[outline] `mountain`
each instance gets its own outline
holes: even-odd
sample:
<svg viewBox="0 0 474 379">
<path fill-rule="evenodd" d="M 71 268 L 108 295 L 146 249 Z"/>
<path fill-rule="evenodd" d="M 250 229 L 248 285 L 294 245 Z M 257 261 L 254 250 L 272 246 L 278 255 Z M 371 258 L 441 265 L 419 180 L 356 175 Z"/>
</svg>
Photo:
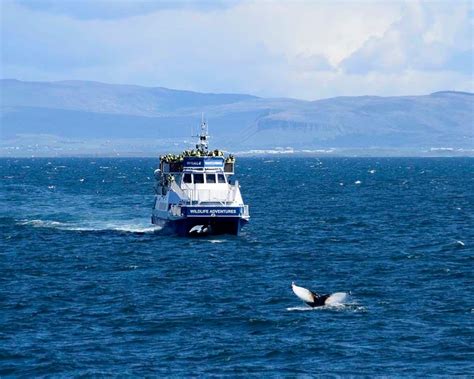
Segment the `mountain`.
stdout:
<svg viewBox="0 0 474 379">
<path fill-rule="evenodd" d="M 219 143 L 230 149 L 268 149 L 291 146 L 296 149 L 340 148 L 423 149 L 446 147 L 460 149 L 474 149 L 474 95 L 470 93 L 445 91 L 423 96 L 380 97 L 376 96 L 342 97 L 313 101 L 282 98 L 270 99 L 238 94 L 214 94 L 175 90 L 164 88 L 108 84 L 86 81 L 33 82 L 5 79 L 0 81 L 1 104 L 0 123 L 1 148 L 10 147 L 23 141 L 41 140 L 48 136 L 47 141 L 81 141 L 82 146 L 92 146 L 92 141 L 120 141 L 122 147 L 128 145 L 128 151 L 140 150 L 139 145 L 155 142 L 154 146 L 166 148 L 171 141 L 182 143 L 195 130 L 203 112 L 208 120 L 215 147 Z"/>
</svg>

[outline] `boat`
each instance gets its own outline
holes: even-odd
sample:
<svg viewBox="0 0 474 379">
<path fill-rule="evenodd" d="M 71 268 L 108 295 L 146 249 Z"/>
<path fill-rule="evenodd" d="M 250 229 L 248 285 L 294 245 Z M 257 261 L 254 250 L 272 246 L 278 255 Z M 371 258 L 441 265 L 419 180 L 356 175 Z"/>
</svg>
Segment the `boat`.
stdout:
<svg viewBox="0 0 474 379">
<path fill-rule="evenodd" d="M 155 170 L 155 196 L 151 220 L 152 224 L 165 228 L 181 236 L 197 236 L 226 234 L 239 235 L 241 228 L 250 220 L 249 207 L 243 201 L 238 181 L 233 179 L 235 166 L 235 157 L 230 154 L 226 156 L 221 150 L 208 150 L 208 141 L 209 137 L 207 123 L 202 119 L 200 127 L 200 132 L 197 136 L 198 142 L 193 150 L 186 150 L 179 155 L 169 154 L 160 157 L 159 168 Z"/>
</svg>

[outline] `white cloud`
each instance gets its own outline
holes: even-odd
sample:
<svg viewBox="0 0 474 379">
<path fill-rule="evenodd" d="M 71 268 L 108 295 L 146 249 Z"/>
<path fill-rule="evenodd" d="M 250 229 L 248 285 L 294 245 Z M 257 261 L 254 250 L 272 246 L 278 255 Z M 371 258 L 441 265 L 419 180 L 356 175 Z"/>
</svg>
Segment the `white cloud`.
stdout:
<svg viewBox="0 0 474 379">
<path fill-rule="evenodd" d="M 472 45 L 472 7 L 467 3 L 450 3 L 448 13 L 444 4 L 426 2 L 408 3 L 397 2 L 259 1 L 245 1 L 222 7 L 208 7 L 205 12 L 194 7 L 164 7 L 126 17 L 101 19 L 90 17 L 71 17 L 71 13 L 33 9 L 10 2 L 2 2 L 2 76 L 30 80 L 83 79 L 218 92 L 241 92 L 267 96 L 288 96 L 312 99 L 337 95 L 424 93 L 444 89 L 472 90 L 472 66 L 466 60 L 473 55 L 468 50 Z"/>
<path fill-rule="evenodd" d="M 472 46 L 473 42 L 470 8 L 469 4 L 460 4 L 452 10 L 453 6 L 446 3 L 435 3 L 427 5 L 420 3 L 407 3 L 401 18 L 389 27 L 382 36 L 369 38 L 362 47 L 352 54 L 342 62 L 341 67 L 348 72 L 361 74 L 372 72 L 402 73 L 407 70 L 417 70 L 421 71 L 434 70 L 444 71 L 448 70 L 459 71 L 460 66 L 456 60 L 467 58 L 473 54 Z M 472 74 L 473 70 L 472 66 L 468 71 Z"/>
</svg>

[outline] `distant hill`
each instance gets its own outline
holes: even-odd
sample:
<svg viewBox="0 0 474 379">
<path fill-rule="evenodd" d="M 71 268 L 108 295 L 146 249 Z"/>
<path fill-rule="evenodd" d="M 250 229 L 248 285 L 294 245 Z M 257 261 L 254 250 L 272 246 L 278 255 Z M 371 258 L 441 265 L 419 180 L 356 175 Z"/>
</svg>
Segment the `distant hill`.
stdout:
<svg viewBox="0 0 474 379">
<path fill-rule="evenodd" d="M 410 148 L 417 149 L 435 147 L 474 148 L 474 95 L 470 93 L 447 91 L 438 92 L 424 96 L 380 97 L 374 96 L 342 97 L 313 101 L 290 99 L 266 99 L 248 95 L 232 94 L 213 94 L 129 85 L 116 85 L 85 81 L 29 82 L 6 79 L 0 81 L 1 100 L 0 135 L 2 142 L 13 140 L 17 141 L 24 135 L 51 135 L 63 139 L 79 139 L 86 142 L 94 139 L 141 139 L 146 140 L 169 139 L 183 140 L 190 136 L 192 127 L 198 126 L 202 111 L 206 114 L 216 144 L 221 142 L 231 149 L 243 149 L 274 148 L 278 146 L 304 149 L 327 148 Z"/>
</svg>

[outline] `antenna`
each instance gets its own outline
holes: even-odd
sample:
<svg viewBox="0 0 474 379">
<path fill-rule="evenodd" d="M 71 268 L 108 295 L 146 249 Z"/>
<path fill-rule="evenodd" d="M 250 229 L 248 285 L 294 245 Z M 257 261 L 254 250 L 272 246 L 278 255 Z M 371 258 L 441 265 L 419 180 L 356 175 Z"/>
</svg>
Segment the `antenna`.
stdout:
<svg viewBox="0 0 474 379">
<path fill-rule="evenodd" d="M 197 137 L 199 138 L 198 144 L 196 144 L 196 149 L 201 152 L 203 153 L 207 153 L 208 149 L 208 136 L 209 138 L 208 131 L 208 126 L 204 118 L 204 113 L 202 113 L 200 128 L 200 133 Z"/>
</svg>

